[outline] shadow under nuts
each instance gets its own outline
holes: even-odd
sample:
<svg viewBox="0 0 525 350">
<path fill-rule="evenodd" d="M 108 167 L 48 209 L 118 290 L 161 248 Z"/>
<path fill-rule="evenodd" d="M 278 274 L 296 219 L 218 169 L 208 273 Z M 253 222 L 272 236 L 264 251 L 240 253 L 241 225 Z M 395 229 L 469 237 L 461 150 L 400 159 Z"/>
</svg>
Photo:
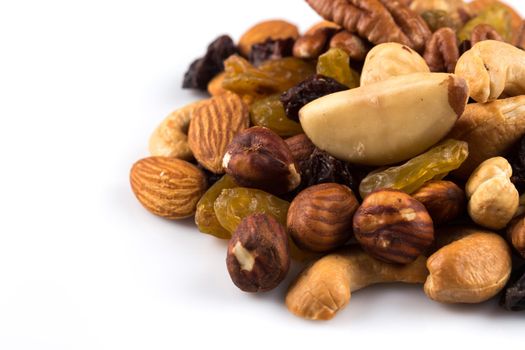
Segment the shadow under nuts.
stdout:
<svg viewBox="0 0 525 350">
<path fill-rule="evenodd" d="M 405 264 L 412 262 L 419 256 L 425 253 L 434 241 L 434 232 L 432 219 L 423 205 L 404 192 L 395 190 L 383 189 L 372 193 L 366 197 L 354 216 L 353 223 L 354 235 L 365 251 L 377 258 L 387 262 Z"/>
<path fill-rule="evenodd" d="M 296 188 L 301 182 L 301 178 L 292 155 L 288 146 L 282 138 L 269 129 L 262 127 L 253 127 L 240 133 L 235 137 L 227 148 L 226 153 L 223 159 L 223 166 L 227 174 L 233 177 L 239 185 L 261 189 L 274 194 L 282 194 L 290 191 Z"/>
<path fill-rule="evenodd" d="M 299 247 L 313 251 L 320 252 L 331 250 L 344 244 L 351 237 L 352 231 L 352 218 L 359 204 L 351 189 L 343 185 L 332 183 L 327 183 L 310 187 L 300 193 L 292 202 L 288 211 L 287 222 L 287 228 L 289 233 L 294 241 Z"/>
<path fill-rule="evenodd" d="M 272 290 L 285 278 L 290 266 L 290 255 L 287 235 L 283 227 L 271 216 L 264 214 L 252 214 L 243 219 L 233 234 L 229 242 L 226 262 L 231 279 L 238 288 L 246 292 L 258 292 Z"/>
</svg>

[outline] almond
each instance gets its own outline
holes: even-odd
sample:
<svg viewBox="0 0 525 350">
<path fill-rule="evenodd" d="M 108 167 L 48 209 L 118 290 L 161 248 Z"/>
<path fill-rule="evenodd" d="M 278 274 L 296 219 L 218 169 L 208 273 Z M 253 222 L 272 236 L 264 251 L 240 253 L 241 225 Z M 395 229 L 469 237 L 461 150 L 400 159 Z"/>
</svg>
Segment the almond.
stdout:
<svg viewBox="0 0 525 350">
<path fill-rule="evenodd" d="M 266 41 L 268 39 L 274 39 L 272 40 L 289 38 L 298 39 L 299 33 L 297 26 L 286 21 L 280 20 L 267 20 L 269 21 L 264 21 L 257 24 L 252 27 L 245 32 L 240 39 L 238 45 L 240 52 L 246 57 L 248 57 L 251 51 L 252 45 Z"/>
<path fill-rule="evenodd" d="M 212 98 L 198 107 L 195 111 L 188 132 L 188 144 L 198 162 L 207 169 L 214 173 L 218 174 L 225 173 L 222 164 L 222 160 L 228 146 L 237 133 L 247 128 L 249 124 L 249 111 L 247 105 L 243 102 L 239 96 L 231 93 L 226 93 Z"/>
<path fill-rule="evenodd" d="M 147 210 L 156 215 L 169 219 L 180 219 L 192 216 L 195 212 L 197 203 L 207 188 L 205 175 L 202 171 L 192 164 L 179 159 L 167 157 L 149 157 L 136 162 L 133 166 L 130 173 L 130 181 L 133 192 L 139 201 Z"/>
</svg>

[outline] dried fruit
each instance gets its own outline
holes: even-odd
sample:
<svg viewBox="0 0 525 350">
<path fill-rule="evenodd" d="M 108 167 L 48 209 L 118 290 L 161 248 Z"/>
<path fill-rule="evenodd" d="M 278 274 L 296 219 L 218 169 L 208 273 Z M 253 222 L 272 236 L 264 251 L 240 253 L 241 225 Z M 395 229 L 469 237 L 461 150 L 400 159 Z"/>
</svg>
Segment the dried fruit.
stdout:
<svg viewBox="0 0 525 350">
<path fill-rule="evenodd" d="M 283 139 L 269 129 L 261 127 L 252 127 L 236 135 L 228 147 L 223 159 L 223 166 L 227 173 L 233 177 L 238 184 L 245 186 L 261 189 L 274 194 L 283 194 L 293 190 L 301 183 L 301 178 L 294 160 L 290 151 Z"/>
<path fill-rule="evenodd" d="M 234 231 L 242 220 L 249 215 L 257 213 L 262 213 L 273 216 L 279 223 L 285 226 L 289 203 L 261 190 L 241 187 L 224 189 L 214 203 L 214 210 L 218 220 L 223 227 L 230 232 Z"/>
<path fill-rule="evenodd" d="M 500 301 L 500 305 L 507 310 L 512 311 L 520 311 L 525 310 L 525 265 L 513 273 L 507 285 L 504 290 L 503 294 Z"/>
<path fill-rule="evenodd" d="M 262 43 L 254 44 L 252 47 L 249 57 L 250 62 L 254 65 L 257 66 L 268 60 L 280 59 L 285 57 L 292 56 L 292 53 L 295 41 L 293 38 L 288 38 L 284 39 L 268 39 Z"/>
<path fill-rule="evenodd" d="M 200 232 L 210 234 L 222 239 L 229 239 L 231 236 L 231 232 L 225 229 L 220 223 L 215 213 L 214 206 L 215 200 L 217 199 L 224 189 L 230 189 L 238 186 L 230 175 L 224 175 L 223 177 L 210 187 L 197 203 L 195 217 L 195 222 Z"/>
<path fill-rule="evenodd" d="M 471 45 L 474 45 L 481 41 L 489 40 L 504 41 L 502 37 L 497 32 L 493 27 L 487 24 L 479 24 L 472 30 L 471 37 Z"/>
<path fill-rule="evenodd" d="M 459 216 L 464 210 L 466 206 L 466 200 L 464 191 L 454 183 L 450 181 L 429 181 L 412 194 L 412 197 L 422 203 L 429 213 L 435 225 L 446 224 Z"/>
<path fill-rule="evenodd" d="M 288 118 L 285 113 L 284 108 L 280 100 L 280 95 L 276 94 L 256 101 L 250 106 L 250 115 L 252 124 L 268 128 L 280 136 L 283 137 L 293 136 L 302 133 L 302 129 L 299 123 Z"/>
<path fill-rule="evenodd" d="M 296 39 L 299 35 L 298 29 L 294 24 L 281 20 L 268 20 L 256 24 L 247 30 L 241 37 L 238 44 L 240 52 L 246 57 L 249 57 L 253 45 L 264 42 L 269 39 L 285 39 L 289 38 Z"/>
<path fill-rule="evenodd" d="M 283 92 L 308 77 L 314 73 L 314 68 L 312 64 L 296 58 L 290 57 L 267 61 L 256 68 L 240 56 L 234 55 L 225 61 L 225 69 L 226 75 L 223 84 L 224 88 L 240 95 L 247 95 L 257 97 Z"/>
<path fill-rule="evenodd" d="M 412 262 L 425 253 L 428 248 L 432 245 L 434 238 L 433 222 L 424 206 L 419 202 L 404 192 L 387 189 L 381 189 L 370 194 L 363 202 L 355 214 L 353 220 L 354 235 L 365 251 L 377 258 L 387 262 L 405 264 Z"/>
<path fill-rule="evenodd" d="M 460 23 L 449 15 L 449 13 L 443 10 L 428 10 L 421 13 L 421 16 L 425 21 L 433 33 L 439 29 L 447 27 L 456 30 L 461 23 Z"/>
<path fill-rule="evenodd" d="M 149 157 L 138 161 L 133 166 L 130 173 L 130 181 L 132 190 L 139 201 L 147 210 L 156 215 L 169 219 L 181 219 L 192 216 L 195 212 L 197 202 L 206 190 L 207 186 L 205 176 L 197 167 L 190 163 L 179 159 L 167 157 Z"/>
<path fill-rule="evenodd" d="M 507 7 L 506 7 L 496 3 L 489 6 L 475 17 L 466 23 L 461 30 L 457 33 L 459 41 L 470 40 L 472 32 L 477 25 L 482 24 L 487 24 L 491 26 L 509 43 L 512 39 L 513 34 L 512 23 L 512 14 Z"/>
<path fill-rule="evenodd" d="M 223 61 L 237 52 L 236 46 L 235 45 L 230 37 L 226 35 L 222 35 L 216 39 L 209 45 L 206 53 L 203 57 L 196 60 L 191 64 L 184 77 L 183 82 L 183 88 L 187 88 L 198 89 L 206 91 L 209 82 L 220 72 L 224 69 Z"/>
<path fill-rule="evenodd" d="M 352 191 L 346 186 L 332 183 L 328 183 L 310 187 L 300 193 L 295 197 L 290 206 L 287 217 L 287 230 L 296 244 L 300 247 L 311 251 L 322 252 L 329 251 L 342 245 L 348 241 L 352 234 L 352 218 L 359 204 Z"/>
<path fill-rule="evenodd" d="M 360 78 L 358 73 L 351 69 L 350 66 L 349 57 L 347 53 L 341 49 L 337 48 L 332 48 L 320 56 L 319 57 L 317 65 L 317 74 L 329 77 L 350 88 L 358 87 Z"/>
<path fill-rule="evenodd" d="M 348 87 L 331 78 L 320 75 L 313 75 L 285 92 L 281 95 L 280 99 L 285 109 L 285 113 L 289 119 L 299 121 L 299 110 L 308 103 L 320 97 L 340 91 L 347 90 Z"/>
<path fill-rule="evenodd" d="M 215 96 L 220 95 L 228 91 L 221 86 L 225 77 L 225 72 L 221 72 L 212 79 L 209 83 L 207 87 L 207 91 L 211 96 Z"/>
<path fill-rule="evenodd" d="M 419 188 L 426 182 L 433 179 L 441 179 L 451 171 L 458 168 L 468 156 L 468 145 L 466 142 L 449 139 L 439 144 L 428 151 L 410 160 L 402 165 L 374 172 L 368 175 L 361 183 L 359 189 L 362 199 L 375 190 L 383 188 L 396 189 L 409 193 L 413 192 Z"/>
<path fill-rule="evenodd" d="M 268 291 L 278 286 L 281 281 L 285 278 L 290 266 L 290 256 L 287 236 L 283 227 L 271 216 L 263 214 L 254 214 L 243 219 L 233 234 L 228 246 L 228 251 L 226 260 L 228 271 L 232 280 L 237 287 L 246 292 L 259 292 Z"/>
<path fill-rule="evenodd" d="M 240 97 L 234 94 L 228 93 L 214 97 L 198 106 L 194 112 L 188 133 L 188 144 L 198 162 L 212 172 L 220 174 L 224 172 L 222 165 L 222 159 L 226 151 L 226 148 L 236 134 L 248 127 L 249 121 L 249 114 L 248 109 Z"/>
<path fill-rule="evenodd" d="M 512 175 L 511 180 L 521 195 L 521 193 L 525 192 L 525 137 L 522 137 L 520 141 L 515 145 L 507 158 L 512 167 Z"/>
</svg>

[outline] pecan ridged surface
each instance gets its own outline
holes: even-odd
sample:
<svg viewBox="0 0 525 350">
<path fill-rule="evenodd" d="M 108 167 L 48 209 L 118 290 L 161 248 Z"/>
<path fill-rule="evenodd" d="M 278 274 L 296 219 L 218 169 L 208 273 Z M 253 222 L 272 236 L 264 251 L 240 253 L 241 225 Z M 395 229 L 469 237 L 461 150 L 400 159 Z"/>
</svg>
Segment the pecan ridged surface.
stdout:
<svg viewBox="0 0 525 350">
<path fill-rule="evenodd" d="M 457 62 L 459 58 L 459 51 L 455 32 L 450 28 L 445 27 L 438 30 L 433 34 L 427 46 L 424 54 L 424 58 L 432 72 L 444 72 L 453 73 Z"/>
</svg>

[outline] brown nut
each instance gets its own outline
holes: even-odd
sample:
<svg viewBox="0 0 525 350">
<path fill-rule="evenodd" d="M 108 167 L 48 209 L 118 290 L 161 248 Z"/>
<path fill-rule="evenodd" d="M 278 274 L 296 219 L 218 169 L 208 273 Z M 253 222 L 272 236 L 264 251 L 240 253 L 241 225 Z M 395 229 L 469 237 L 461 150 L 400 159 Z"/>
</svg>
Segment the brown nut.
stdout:
<svg viewBox="0 0 525 350">
<path fill-rule="evenodd" d="M 521 216 L 512 220 L 507 230 L 507 239 L 521 256 L 525 259 L 525 216 Z"/>
<path fill-rule="evenodd" d="M 474 45 L 481 41 L 489 40 L 504 41 L 500 34 L 490 25 L 486 24 L 479 24 L 472 30 L 471 37 L 471 45 Z"/>
<path fill-rule="evenodd" d="M 424 290 L 428 297 L 436 301 L 444 303 L 480 303 L 493 297 L 504 287 L 510 275 L 512 262 L 508 245 L 498 234 L 480 230 L 471 232 L 466 235 L 458 234 L 461 238 L 445 246 L 428 258 L 427 267 L 430 273 L 424 285 Z"/>
<path fill-rule="evenodd" d="M 227 173 L 232 176 L 239 185 L 261 189 L 274 194 L 283 194 L 296 188 L 301 183 L 301 178 L 296 165 L 289 148 L 282 138 L 269 129 L 262 127 L 252 127 L 240 133 L 235 137 L 227 148 L 226 152 L 223 159 L 223 166 Z"/>
<path fill-rule="evenodd" d="M 168 157 L 150 157 L 138 161 L 133 166 L 130 173 L 130 181 L 133 192 L 139 201 L 147 210 L 156 215 L 172 220 L 181 219 L 192 216 L 195 212 L 197 203 L 207 189 L 206 178 L 203 172 L 192 164 L 179 159 Z"/>
<path fill-rule="evenodd" d="M 224 89 L 222 85 L 222 83 L 224 79 L 226 74 L 225 72 L 221 72 L 212 79 L 209 83 L 207 87 L 207 89 L 208 93 L 212 96 L 217 96 L 225 93 L 229 90 Z"/>
<path fill-rule="evenodd" d="M 432 72 L 444 72 L 453 73 L 459 58 L 459 50 L 455 32 L 450 28 L 445 27 L 440 29 L 433 33 L 433 34 L 425 49 L 424 58 Z"/>
<path fill-rule="evenodd" d="M 239 50 L 245 57 L 249 57 L 250 52 L 253 45 L 264 42 L 268 39 L 285 39 L 290 38 L 297 39 L 299 35 L 298 27 L 293 24 L 282 20 L 268 20 L 259 23 L 247 30 L 241 37 L 238 44 Z"/>
<path fill-rule="evenodd" d="M 369 48 L 367 44 L 358 36 L 345 30 L 343 30 L 334 35 L 331 39 L 329 44 L 330 48 L 337 48 L 341 49 L 346 52 L 349 56 L 351 61 L 364 61 L 367 55 Z"/>
<path fill-rule="evenodd" d="M 340 246 L 347 242 L 352 233 L 352 218 L 359 205 L 351 189 L 343 185 L 332 183 L 326 183 L 313 186 L 306 189 L 299 193 L 291 203 L 288 211 L 287 220 L 287 228 L 288 232 L 296 244 L 301 248 L 317 252 L 323 252 L 331 250 Z"/>
<path fill-rule="evenodd" d="M 420 202 L 425 206 L 435 225 L 444 224 L 456 218 L 464 211 L 466 203 L 466 199 L 464 191 L 454 183 L 449 181 L 431 181 L 420 187 L 414 194 L 413 192 L 412 197 Z"/>
<path fill-rule="evenodd" d="M 298 38 L 294 45 L 293 50 L 293 55 L 298 58 L 307 59 L 313 59 L 318 57 L 326 50 L 329 41 L 332 36 L 336 33 L 337 29 L 332 27 L 320 27 L 309 34 L 306 34 Z"/>
<path fill-rule="evenodd" d="M 285 278 L 290 266 L 290 255 L 287 235 L 283 227 L 271 216 L 264 214 L 253 214 L 243 219 L 233 234 L 229 242 L 226 263 L 231 279 L 238 288 L 246 292 L 257 292 L 268 291 L 278 286 L 281 281 Z"/>
<path fill-rule="evenodd" d="M 406 264 L 411 262 L 421 255 L 432 245 L 434 238 L 433 222 L 424 206 L 407 194 L 398 190 L 383 189 L 373 192 L 367 196 L 355 214 L 353 221 L 354 235 L 365 251 L 378 259 L 388 262 Z"/>
</svg>

